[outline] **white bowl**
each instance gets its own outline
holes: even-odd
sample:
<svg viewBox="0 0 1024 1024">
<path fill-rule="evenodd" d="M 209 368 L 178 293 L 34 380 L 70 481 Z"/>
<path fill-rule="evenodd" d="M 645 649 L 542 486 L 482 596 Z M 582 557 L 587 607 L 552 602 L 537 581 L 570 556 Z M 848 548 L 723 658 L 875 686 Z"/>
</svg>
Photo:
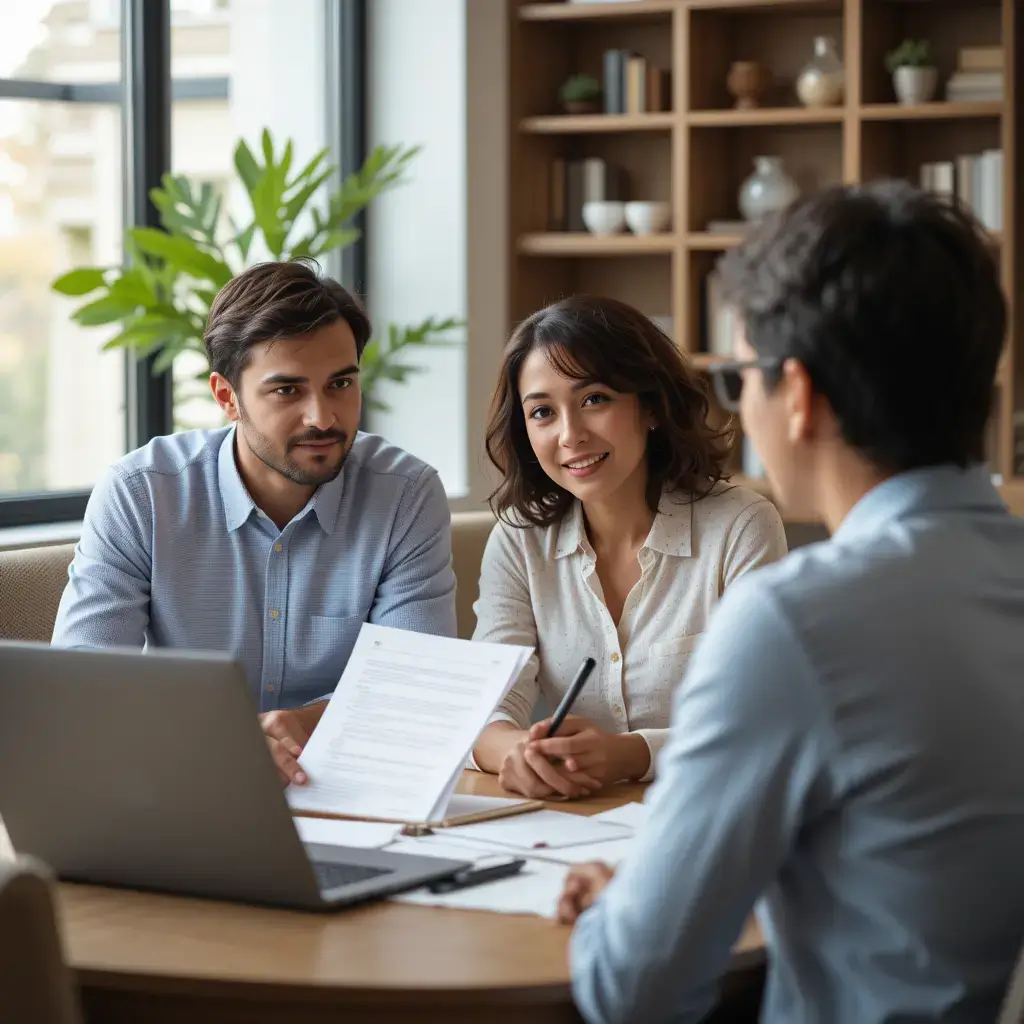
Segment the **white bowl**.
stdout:
<svg viewBox="0 0 1024 1024">
<path fill-rule="evenodd" d="M 626 223 L 632 232 L 637 235 L 648 235 L 662 232 L 668 229 L 671 218 L 671 207 L 668 202 L 652 201 L 634 201 L 625 203 L 624 215 Z"/>
<path fill-rule="evenodd" d="M 621 232 L 626 224 L 624 208 L 626 204 L 620 201 L 591 201 L 583 203 L 582 216 L 585 225 L 590 232 L 596 235 L 611 235 Z"/>
</svg>

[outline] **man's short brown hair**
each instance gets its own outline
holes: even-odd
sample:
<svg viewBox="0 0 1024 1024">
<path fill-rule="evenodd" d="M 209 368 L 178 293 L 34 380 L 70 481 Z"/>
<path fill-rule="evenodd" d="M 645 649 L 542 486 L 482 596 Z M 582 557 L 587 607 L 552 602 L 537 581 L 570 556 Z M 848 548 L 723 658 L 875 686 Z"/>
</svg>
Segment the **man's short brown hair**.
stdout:
<svg viewBox="0 0 1024 1024">
<path fill-rule="evenodd" d="M 262 263 L 251 267 L 235 277 L 218 293 L 211 308 L 203 338 L 211 370 L 221 374 L 235 388 L 248 363 L 252 346 L 268 341 L 304 335 L 342 319 L 349 325 L 355 337 L 357 356 L 361 356 L 372 330 L 370 321 L 359 300 L 333 279 L 321 275 L 319 265 L 313 260 L 299 259 L 294 261 Z"/>
</svg>

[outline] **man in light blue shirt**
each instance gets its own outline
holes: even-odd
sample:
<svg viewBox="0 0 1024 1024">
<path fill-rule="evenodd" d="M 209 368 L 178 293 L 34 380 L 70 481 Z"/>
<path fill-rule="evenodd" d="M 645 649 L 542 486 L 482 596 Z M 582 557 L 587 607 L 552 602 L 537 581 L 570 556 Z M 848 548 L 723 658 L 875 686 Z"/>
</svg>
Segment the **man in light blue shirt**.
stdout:
<svg viewBox="0 0 1024 1024">
<path fill-rule="evenodd" d="M 900 184 L 835 189 L 800 203 L 722 261 L 723 282 L 744 323 L 735 363 L 721 368 L 715 383 L 724 402 L 738 408 L 781 502 L 791 512 L 822 518 L 833 537 L 750 575 L 726 593 L 676 695 L 671 737 L 659 762 L 637 851 L 614 875 L 602 865 L 586 865 L 570 876 L 560 907 L 563 920 L 576 920 L 571 956 L 575 997 L 587 1021 L 697 1022 L 711 1006 L 732 947 L 755 903 L 769 948 L 769 971 L 762 1020 L 795 1024 L 994 1020 L 1024 934 L 1024 525 L 1008 514 L 980 461 L 1004 332 L 1005 310 L 994 263 L 974 223 L 949 204 Z M 558 739 L 539 744 L 549 755 L 565 754 Z"/>
<path fill-rule="evenodd" d="M 371 332 L 367 316 L 347 291 L 303 262 L 261 264 L 242 273 L 222 290 L 211 309 L 205 338 L 213 393 L 232 426 L 158 438 L 118 461 L 93 491 L 52 636 L 54 645 L 82 647 L 152 646 L 228 652 L 242 662 L 282 777 L 304 782 L 295 759 L 327 704 L 307 704 L 333 691 L 364 621 L 450 637 L 456 634 L 449 508 L 439 477 L 432 468 L 380 438 L 360 432 L 359 358 Z"/>
</svg>

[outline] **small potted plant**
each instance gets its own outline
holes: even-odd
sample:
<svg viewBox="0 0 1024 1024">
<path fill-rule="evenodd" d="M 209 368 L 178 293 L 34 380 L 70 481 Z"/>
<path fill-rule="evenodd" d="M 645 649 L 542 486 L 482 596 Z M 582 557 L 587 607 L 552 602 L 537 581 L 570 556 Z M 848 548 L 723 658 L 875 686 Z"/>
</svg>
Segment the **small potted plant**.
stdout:
<svg viewBox="0 0 1024 1024">
<path fill-rule="evenodd" d="M 586 114 L 598 112 L 602 92 L 600 84 L 594 76 L 587 74 L 577 74 L 568 78 L 559 91 L 559 99 L 566 114 Z"/>
<path fill-rule="evenodd" d="M 894 91 L 900 104 L 907 105 L 914 105 L 926 103 L 932 100 L 935 94 L 938 78 L 937 69 L 931 64 L 930 43 L 926 40 L 916 40 L 906 39 L 886 57 L 886 66 L 893 76 Z"/>
</svg>

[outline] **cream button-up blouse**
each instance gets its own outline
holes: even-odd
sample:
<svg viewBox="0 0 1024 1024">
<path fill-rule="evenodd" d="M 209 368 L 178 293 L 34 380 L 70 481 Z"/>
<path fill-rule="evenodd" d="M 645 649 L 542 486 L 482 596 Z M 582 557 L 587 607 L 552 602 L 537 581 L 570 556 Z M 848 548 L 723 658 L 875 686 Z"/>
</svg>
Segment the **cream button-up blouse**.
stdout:
<svg viewBox="0 0 1024 1024">
<path fill-rule="evenodd" d="M 553 711 L 585 657 L 593 657 L 598 663 L 572 711 L 591 719 L 609 733 L 638 732 L 651 750 L 651 779 L 656 756 L 667 735 L 674 689 L 683 681 L 687 663 L 719 598 L 731 582 L 746 572 L 785 556 L 787 547 L 782 521 L 773 503 L 748 489 L 724 484 L 696 503 L 669 493 L 663 495 L 648 538 L 638 552 L 642 575 L 627 597 L 617 629 L 604 602 L 594 552 L 585 530 L 579 501 L 560 523 L 547 527 L 515 528 L 499 522 L 490 536 L 482 562 L 475 640 L 533 646 L 537 651 L 491 720 L 528 728 L 539 697 Z"/>
</svg>

